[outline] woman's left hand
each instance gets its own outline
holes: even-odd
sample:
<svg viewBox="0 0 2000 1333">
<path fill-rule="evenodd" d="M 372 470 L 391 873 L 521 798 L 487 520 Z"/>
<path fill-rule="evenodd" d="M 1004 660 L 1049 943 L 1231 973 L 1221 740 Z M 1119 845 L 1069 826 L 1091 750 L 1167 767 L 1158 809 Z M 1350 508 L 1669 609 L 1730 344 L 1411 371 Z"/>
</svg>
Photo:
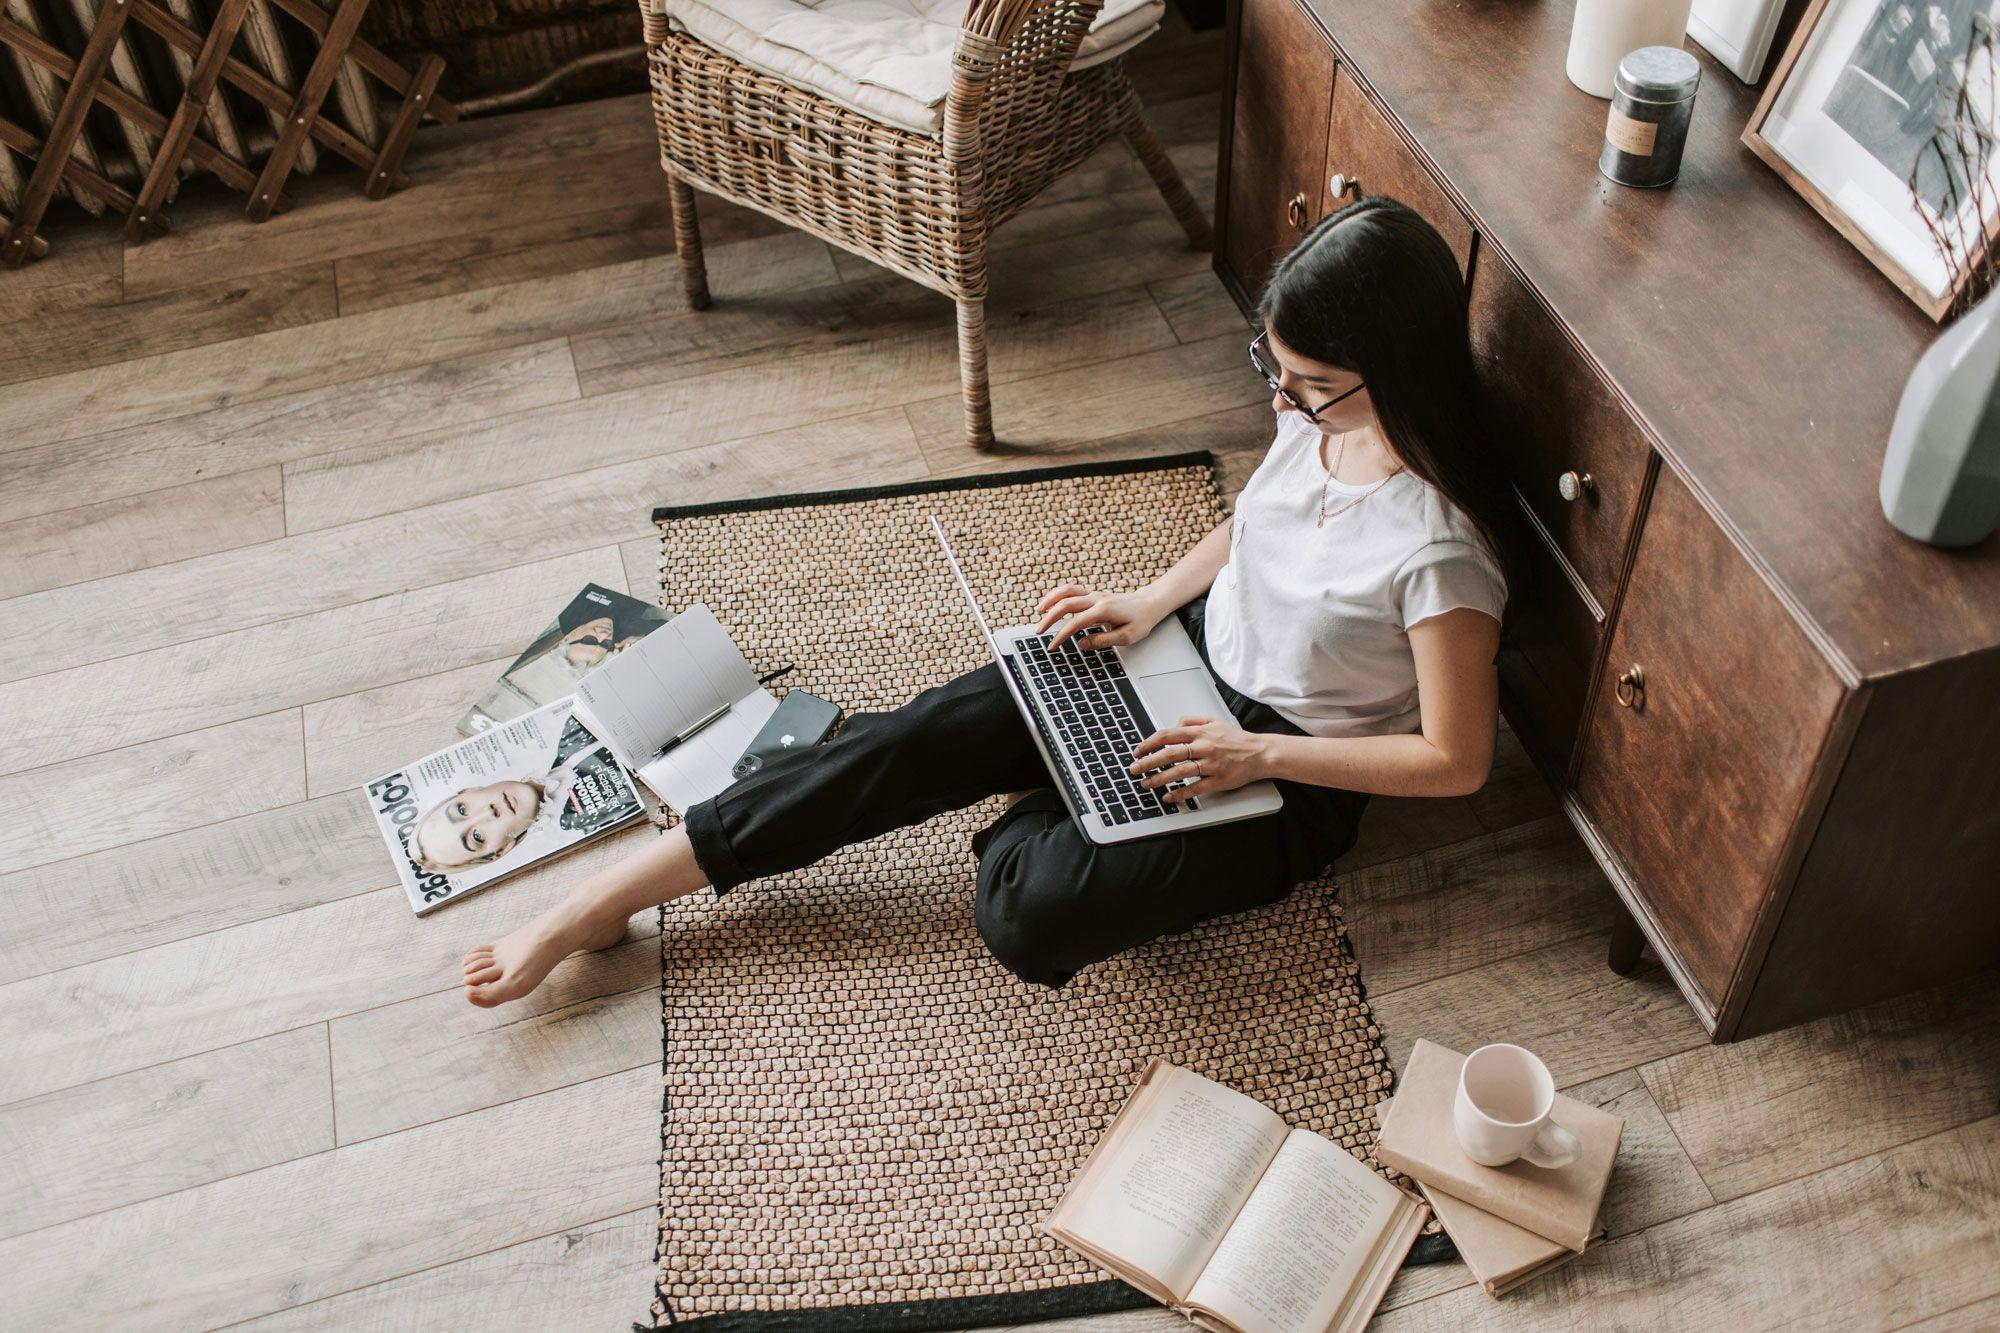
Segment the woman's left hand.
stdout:
<svg viewBox="0 0 2000 1333">
<path fill-rule="evenodd" d="M 1267 736 L 1247 731 L 1234 722 L 1184 716 L 1176 726 L 1162 728 L 1135 747 L 1135 760 L 1129 771 L 1141 776 L 1140 787 L 1157 788 L 1185 780 L 1189 784 L 1161 794 L 1163 800 L 1170 803 L 1227 792 L 1268 776 Z"/>
</svg>

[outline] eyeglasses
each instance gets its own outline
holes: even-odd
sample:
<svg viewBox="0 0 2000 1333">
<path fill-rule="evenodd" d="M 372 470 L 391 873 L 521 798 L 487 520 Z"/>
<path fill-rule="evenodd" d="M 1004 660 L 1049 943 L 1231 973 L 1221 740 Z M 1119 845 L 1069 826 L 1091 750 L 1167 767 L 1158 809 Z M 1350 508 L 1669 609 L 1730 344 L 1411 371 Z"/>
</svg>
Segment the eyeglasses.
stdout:
<svg viewBox="0 0 2000 1333">
<path fill-rule="evenodd" d="M 1262 347 L 1269 333 L 1260 333 L 1248 344 L 1249 361 L 1269 385 L 1288 406 L 1302 414 L 1310 422 L 1316 425 L 1320 423 L 1320 414 L 1361 390 L 1365 385 L 1365 381 L 1359 381 L 1351 388 L 1316 408 L 1307 406 L 1297 395 L 1281 385 L 1281 373 L 1266 362 Z"/>
</svg>

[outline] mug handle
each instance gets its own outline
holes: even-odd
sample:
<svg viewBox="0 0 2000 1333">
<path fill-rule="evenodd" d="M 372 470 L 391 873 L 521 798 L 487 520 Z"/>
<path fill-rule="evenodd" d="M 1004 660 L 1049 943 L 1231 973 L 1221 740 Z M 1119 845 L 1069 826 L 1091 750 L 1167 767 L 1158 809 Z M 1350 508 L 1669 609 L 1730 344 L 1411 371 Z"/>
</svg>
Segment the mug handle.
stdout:
<svg viewBox="0 0 2000 1333">
<path fill-rule="evenodd" d="M 1566 1166 L 1576 1159 L 1580 1151 L 1580 1143 L 1576 1135 L 1550 1118 L 1543 1125 L 1521 1155 L 1534 1166 L 1553 1169 Z"/>
</svg>

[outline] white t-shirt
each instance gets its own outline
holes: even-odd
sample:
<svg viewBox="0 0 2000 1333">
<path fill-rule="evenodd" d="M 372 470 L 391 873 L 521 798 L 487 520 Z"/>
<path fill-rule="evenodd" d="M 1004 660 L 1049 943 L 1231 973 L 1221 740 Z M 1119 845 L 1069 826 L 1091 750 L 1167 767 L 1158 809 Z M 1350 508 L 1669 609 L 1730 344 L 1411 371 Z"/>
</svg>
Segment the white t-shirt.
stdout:
<svg viewBox="0 0 2000 1333">
<path fill-rule="evenodd" d="M 1204 627 L 1212 665 L 1221 678 L 1244 695 L 1265 704 L 1311 735 L 1344 737 L 1415 732 L 1421 727 L 1416 670 L 1406 630 L 1422 620 L 1467 606 L 1499 619 L 1506 603 L 1505 578 L 1490 548 L 1469 518 L 1438 491 L 1407 470 L 1396 474 L 1365 500 L 1316 527 L 1323 486 L 1329 514 L 1372 489 L 1330 481 L 1320 457 L 1320 432 L 1297 412 L 1280 413 L 1276 439 L 1238 499 L 1232 524 L 1230 556 L 1210 590 Z"/>
</svg>

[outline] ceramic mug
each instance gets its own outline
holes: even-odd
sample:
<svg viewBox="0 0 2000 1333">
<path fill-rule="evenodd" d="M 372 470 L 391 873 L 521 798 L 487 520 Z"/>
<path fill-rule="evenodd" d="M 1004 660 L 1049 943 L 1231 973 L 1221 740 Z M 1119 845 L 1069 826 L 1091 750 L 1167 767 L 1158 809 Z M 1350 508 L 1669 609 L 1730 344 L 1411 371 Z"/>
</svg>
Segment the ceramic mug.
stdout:
<svg viewBox="0 0 2000 1333">
<path fill-rule="evenodd" d="M 1454 1105 L 1454 1127 L 1466 1156 L 1484 1166 L 1503 1166 L 1520 1158 L 1544 1168 L 1560 1168 L 1575 1160 L 1580 1150 L 1577 1136 L 1551 1119 L 1555 1096 L 1553 1077 L 1540 1059 L 1520 1046 L 1505 1043 L 1484 1045 L 1467 1056 L 1461 1070 Z"/>
</svg>

